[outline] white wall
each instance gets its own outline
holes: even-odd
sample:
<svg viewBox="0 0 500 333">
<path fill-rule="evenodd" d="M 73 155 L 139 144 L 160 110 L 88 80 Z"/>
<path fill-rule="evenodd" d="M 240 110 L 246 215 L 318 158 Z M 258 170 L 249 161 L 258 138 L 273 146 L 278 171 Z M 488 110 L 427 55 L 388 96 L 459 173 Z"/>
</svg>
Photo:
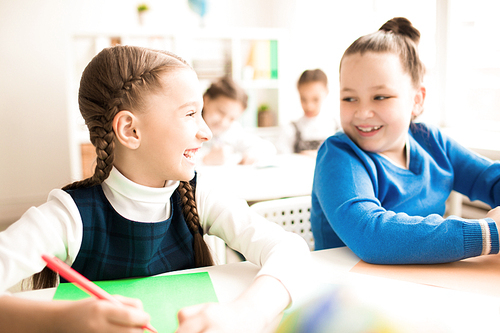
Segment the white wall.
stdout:
<svg viewBox="0 0 500 333">
<path fill-rule="evenodd" d="M 49 0 L 39 1 L 17 0 L 0 2 L 0 127 L 0 223 L 10 222 L 30 206 L 40 204 L 45 200 L 50 189 L 62 186 L 69 181 L 69 164 L 66 104 L 66 18 L 67 2 L 63 0 Z"/>
</svg>

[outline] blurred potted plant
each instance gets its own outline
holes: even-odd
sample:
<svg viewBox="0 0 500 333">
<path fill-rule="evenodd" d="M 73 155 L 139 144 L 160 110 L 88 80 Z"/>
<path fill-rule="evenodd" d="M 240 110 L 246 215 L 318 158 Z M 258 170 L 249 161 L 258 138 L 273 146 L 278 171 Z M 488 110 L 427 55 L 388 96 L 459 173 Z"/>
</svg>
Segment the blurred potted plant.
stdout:
<svg viewBox="0 0 500 333">
<path fill-rule="evenodd" d="M 261 104 L 258 108 L 258 120 L 257 118 L 258 127 L 269 127 L 274 125 L 274 119 L 273 114 L 269 108 L 270 107 L 266 104 Z"/>
<path fill-rule="evenodd" d="M 149 11 L 150 8 L 149 7 L 146 3 L 142 3 L 137 6 L 138 17 L 139 23 L 140 25 L 144 25 L 145 18 L 145 13 Z"/>
</svg>

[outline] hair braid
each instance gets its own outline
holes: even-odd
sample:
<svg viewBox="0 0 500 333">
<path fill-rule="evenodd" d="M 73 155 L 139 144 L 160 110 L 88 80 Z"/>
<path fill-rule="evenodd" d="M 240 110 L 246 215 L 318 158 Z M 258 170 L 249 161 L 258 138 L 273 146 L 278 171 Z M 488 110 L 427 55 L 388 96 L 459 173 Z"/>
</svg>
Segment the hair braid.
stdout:
<svg viewBox="0 0 500 333">
<path fill-rule="evenodd" d="M 193 235 L 193 246 L 195 258 L 195 263 L 196 267 L 211 266 L 214 264 L 209 248 L 203 238 L 203 230 L 200 224 L 195 200 L 193 187 L 187 182 L 181 181 L 178 188 L 181 199 L 184 218 L 189 229 Z"/>
</svg>

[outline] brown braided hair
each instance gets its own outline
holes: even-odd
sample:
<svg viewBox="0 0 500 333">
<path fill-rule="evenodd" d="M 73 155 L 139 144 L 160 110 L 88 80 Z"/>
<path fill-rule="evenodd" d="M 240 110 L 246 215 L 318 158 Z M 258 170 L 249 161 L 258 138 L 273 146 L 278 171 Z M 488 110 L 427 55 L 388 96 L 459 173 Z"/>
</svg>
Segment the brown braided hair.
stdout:
<svg viewBox="0 0 500 333">
<path fill-rule="evenodd" d="M 114 160 L 115 134 L 112 127 L 112 123 L 115 116 L 120 110 L 140 111 L 145 109 L 148 94 L 159 92 L 162 88 L 160 79 L 162 74 L 179 69 L 192 69 L 183 59 L 169 52 L 156 50 L 133 46 L 124 46 L 118 45 L 103 50 L 94 57 L 84 70 L 81 79 L 78 97 L 79 109 L 89 130 L 91 143 L 95 146 L 97 158 L 94 174 L 88 178 L 66 185 L 63 190 L 82 188 L 100 184 L 109 176 Z M 203 239 L 203 231 L 200 224 L 195 201 L 193 188 L 186 182 L 180 182 L 179 189 L 186 223 L 193 235 L 194 239 L 193 245 L 196 267 L 214 265 L 208 247 Z M 57 282 L 57 275 L 46 267 L 42 271 L 33 276 L 33 288 L 37 289 L 55 286 Z"/>
<path fill-rule="evenodd" d="M 181 181 L 177 191 L 179 191 L 183 208 L 183 214 L 187 225 L 193 235 L 194 239 L 193 243 L 195 255 L 195 263 L 196 267 L 211 266 L 214 264 L 207 245 L 203 239 L 203 231 L 200 224 L 194 195 L 194 191 L 190 183 Z"/>
</svg>

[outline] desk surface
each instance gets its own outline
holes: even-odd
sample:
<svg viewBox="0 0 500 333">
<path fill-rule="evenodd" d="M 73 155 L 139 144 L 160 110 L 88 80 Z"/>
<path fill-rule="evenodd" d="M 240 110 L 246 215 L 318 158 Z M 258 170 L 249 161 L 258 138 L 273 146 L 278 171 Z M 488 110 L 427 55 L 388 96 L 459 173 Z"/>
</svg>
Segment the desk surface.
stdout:
<svg viewBox="0 0 500 333">
<path fill-rule="evenodd" d="M 475 293 L 438 287 L 381 277 L 350 272 L 359 263 L 359 259 L 347 247 L 339 248 L 312 252 L 313 264 L 312 270 L 313 276 L 311 281 L 304 281 L 305 285 L 312 286 L 311 294 L 315 295 L 322 294 L 331 289 L 339 286 L 349 291 L 358 301 L 364 304 L 384 311 L 387 315 L 412 324 L 412 332 L 419 332 L 422 328 L 427 332 L 489 332 L 498 331 L 500 327 L 500 297 L 496 297 Z M 250 285 L 258 271 L 258 267 L 248 262 L 236 263 L 175 272 L 167 274 L 179 274 L 191 272 L 208 271 L 220 303 L 232 300 L 240 294 Z M 22 292 L 13 294 L 20 297 L 35 299 L 52 299 L 55 288 L 42 290 Z M 294 310 L 310 300 L 312 296 L 298 300 L 289 311 Z"/>
<path fill-rule="evenodd" d="M 266 165 L 239 165 L 217 166 L 201 166 L 197 167 L 198 177 L 198 182 L 225 192 L 248 201 L 258 201 L 281 198 L 307 195 L 311 195 L 315 163 L 315 159 L 311 157 L 298 154 L 285 154 L 281 155 L 277 155 L 272 162 Z"/>
</svg>

